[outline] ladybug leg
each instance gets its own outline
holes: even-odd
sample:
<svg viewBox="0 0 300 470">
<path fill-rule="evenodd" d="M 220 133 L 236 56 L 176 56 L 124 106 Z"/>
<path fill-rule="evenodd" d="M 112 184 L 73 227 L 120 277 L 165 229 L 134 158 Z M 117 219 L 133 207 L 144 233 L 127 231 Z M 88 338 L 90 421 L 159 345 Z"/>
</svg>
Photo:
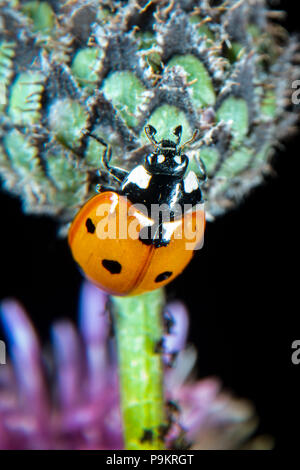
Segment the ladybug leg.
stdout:
<svg viewBox="0 0 300 470">
<path fill-rule="evenodd" d="M 106 147 L 102 155 L 102 160 L 105 167 L 111 176 L 120 183 L 122 183 L 129 173 L 128 171 L 121 169 L 116 167 L 110 166 L 110 162 L 112 154 L 111 146 L 107 145 L 103 140 L 103 144 Z"/>
<path fill-rule="evenodd" d="M 207 174 L 204 162 L 203 161 L 198 154 L 195 158 L 195 161 L 197 165 L 199 172 L 199 174 L 197 171 L 197 175 L 198 179 L 202 182 L 205 182 L 207 178 Z"/>
<path fill-rule="evenodd" d="M 153 146 L 154 145 L 156 147 L 158 146 L 158 142 L 156 141 L 155 137 L 154 137 L 157 132 L 155 128 L 149 124 L 150 125 L 145 126 L 144 130 L 146 134 L 147 137 Z"/>
<path fill-rule="evenodd" d="M 93 134 L 89 133 L 87 135 L 93 138 L 98 142 L 105 147 L 105 151 L 104 149 L 102 156 L 102 159 L 104 166 L 111 176 L 120 183 L 128 176 L 129 172 L 125 170 L 116 167 L 110 166 L 110 162 L 112 154 L 111 146 L 107 144 L 104 140 Z"/>
<path fill-rule="evenodd" d="M 104 184 L 100 183 L 96 185 L 96 188 L 95 188 L 98 193 L 110 191 L 114 192 L 118 192 L 117 191 L 116 187 L 112 184 L 111 185 L 107 184 Z"/>
</svg>

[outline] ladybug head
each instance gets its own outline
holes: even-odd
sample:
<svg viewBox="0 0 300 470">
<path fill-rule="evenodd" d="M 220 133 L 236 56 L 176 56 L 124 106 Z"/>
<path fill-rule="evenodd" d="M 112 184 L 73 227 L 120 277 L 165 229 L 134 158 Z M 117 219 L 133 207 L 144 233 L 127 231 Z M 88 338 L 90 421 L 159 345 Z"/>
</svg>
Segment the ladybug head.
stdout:
<svg viewBox="0 0 300 470">
<path fill-rule="evenodd" d="M 154 151 L 145 158 L 145 166 L 146 170 L 153 174 L 158 174 L 181 177 L 183 176 L 188 165 L 188 157 L 182 153 L 184 146 L 188 143 L 194 141 L 198 133 L 196 130 L 191 140 L 179 146 L 182 132 L 182 127 L 181 125 L 175 128 L 173 132 L 176 137 L 176 142 L 167 139 L 163 139 L 158 143 L 155 138 L 156 130 L 153 126 L 147 125 L 145 128 L 145 132 L 149 140 L 154 145 Z"/>
</svg>

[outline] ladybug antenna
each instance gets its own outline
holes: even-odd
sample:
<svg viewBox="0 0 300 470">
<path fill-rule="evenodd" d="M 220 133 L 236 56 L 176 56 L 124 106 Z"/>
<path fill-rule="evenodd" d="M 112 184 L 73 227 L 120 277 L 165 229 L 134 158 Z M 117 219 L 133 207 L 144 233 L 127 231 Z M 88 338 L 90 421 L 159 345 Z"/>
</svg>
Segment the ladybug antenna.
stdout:
<svg viewBox="0 0 300 470">
<path fill-rule="evenodd" d="M 153 126 L 149 125 L 146 125 L 144 129 L 147 137 L 151 143 L 152 144 L 156 147 L 159 147 L 159 145 L 154 136 L 157 132 L 155 128 Z"/>
<path fill-rule="evenodd" d="M 179 145 L 180 141 L 181 141 L 182 131 L 182 126 L 180 125 L 178 126 L 174 129 L 173 134 L 177 137 L 176 146 Z"/>
<path fill-rule="evenodd" d="M 181 145 L 178 149 L 178 153 L 181 153 L 186 145 L 190 144 L 195 141 L 198 136 L 198 130 L 196 129 L 193 134 L 191 138 L 192 139 L 190 139 Z M 174 129 L 176 130 L 178 128 Z M 175 130 L 174 132 L 175 134 Z"/>
</svg>

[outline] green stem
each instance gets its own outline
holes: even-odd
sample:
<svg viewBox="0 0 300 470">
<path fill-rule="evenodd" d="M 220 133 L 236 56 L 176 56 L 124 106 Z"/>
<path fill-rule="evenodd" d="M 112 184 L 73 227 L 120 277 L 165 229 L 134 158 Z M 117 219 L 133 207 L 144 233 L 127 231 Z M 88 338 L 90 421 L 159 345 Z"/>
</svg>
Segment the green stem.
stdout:
<svg viewBox="0 0 300 470">
<path fill-rule="evenodd" d="M 162 336 L 162 309 L 164 301 L 163 289 L 132 297 L 112 297 L 118 354 L 121 395 L 121 403 L 124 431 L 124 440 L 125 448 L 129 450 L 138 449 L 164 449 L 162 430 L 165 424 L 163 390 L 163 372 L 161 355 L 157 347 Z"/>
</svg>

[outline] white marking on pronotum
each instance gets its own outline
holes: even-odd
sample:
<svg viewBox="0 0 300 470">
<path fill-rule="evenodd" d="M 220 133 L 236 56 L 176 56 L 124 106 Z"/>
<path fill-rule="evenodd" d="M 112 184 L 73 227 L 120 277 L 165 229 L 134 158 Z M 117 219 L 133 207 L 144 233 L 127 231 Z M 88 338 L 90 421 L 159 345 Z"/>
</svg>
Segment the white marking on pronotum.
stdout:
<svg viewBox="0 0 300 470">
<path fill-rule="evenodd" d="M 184 188 L 186 193 L 190 193 L 199 188 L 198 182 L 196 174 L 192 171 L 190 171 L 187 176 L 184 180 Z"/>
<path fill-rule="evenodd" d="M 175 156 L 175 158 L 174 159 L 177 164 L 181 164 L 182 163 L 182 159 L 181 156 Z"/>
<path fill-rule="evenodd" d="M 125 187 L 130 183 L 136 184 L 138 186 L 142 189 L 146 189 L 148 186 L 151 179 L 151 175 L 141 164 L 131 171 L 126 182 L 124 186 Z"/>
<path fill-rule="evenodd" d="M 160 164 L 164 162 L 165 160 L 165 156 L 161 154 L 159 156 L 158 154 L 157 161 L 159 164 Z"/>
</svg>

